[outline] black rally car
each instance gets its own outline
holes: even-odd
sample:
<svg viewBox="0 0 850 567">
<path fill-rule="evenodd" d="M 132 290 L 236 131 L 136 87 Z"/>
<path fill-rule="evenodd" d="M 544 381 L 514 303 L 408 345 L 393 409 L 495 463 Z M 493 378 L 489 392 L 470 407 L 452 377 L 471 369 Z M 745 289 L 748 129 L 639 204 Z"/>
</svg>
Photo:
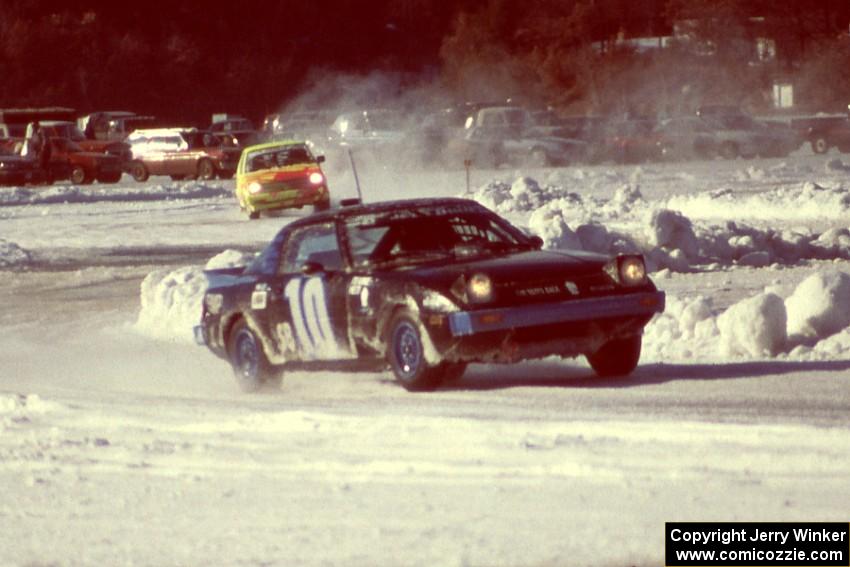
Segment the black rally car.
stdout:
<svg viewBox="0 0 850 567">
<path fill-rule="evenodd" d="M 195 328 L 196 340 L 231 363 L 241 387 L 250 392 L 268 381 L 279 381 L 285 367 L 327 367 L 328 361 L 389 364 L 397 380 L 408 390 L 433 390 L 443 379 L 460 377 L 469 362 L 510 362 L 553 355 L 568 357 L 585 355 L 598 376 L 628 375 L 638 364 L 643 328 L 655 313 L 663 311 L 665 296 L 648 280 L 641 255 L 601 256 L 587 253 L 543 251 L 539 237 L 530 237 L 478 203 L 461 199 L 423 199 L 354 206 L 309 216 L 287 225 L 248 267 L 208 271 L 209 286 L 204 298 L 201 325 Z"/>
</svg>

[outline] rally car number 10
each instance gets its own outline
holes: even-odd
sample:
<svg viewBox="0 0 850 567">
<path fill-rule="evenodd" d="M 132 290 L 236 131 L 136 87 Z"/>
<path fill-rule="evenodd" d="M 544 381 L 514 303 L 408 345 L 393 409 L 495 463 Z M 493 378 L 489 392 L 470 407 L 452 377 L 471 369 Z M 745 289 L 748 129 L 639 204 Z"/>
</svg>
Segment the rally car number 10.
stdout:
<svg viewBox="0 0 850 567">
<path fill-rule="evenodd" d="M 424 199 L 354 206 L 315 214 L 285 226 L 248 267 L 207 271 L 209 284 L 195 338 L 217 355 L 229 361 L 242 388 L 249 391 L 278 382 L 286 368 L 332 362 L 344 366 L 354 361 L 389 367 L 400 384 L 411 391 L 436 389 L 444 380 L 460 378 L 470 362 L 512 362 L 555 355 L 565 357 L 585 356 L 599 376 L 623 376 L 632 372 L 639 361 L 643 328 L 655 313 L 663 311 L 665 297 L 648 278 L 641 255 L 605 256 L 581 252 L 545 251 L 539 238 L 530 237 L 476 202 L 460 199 Z"/>
</svg>

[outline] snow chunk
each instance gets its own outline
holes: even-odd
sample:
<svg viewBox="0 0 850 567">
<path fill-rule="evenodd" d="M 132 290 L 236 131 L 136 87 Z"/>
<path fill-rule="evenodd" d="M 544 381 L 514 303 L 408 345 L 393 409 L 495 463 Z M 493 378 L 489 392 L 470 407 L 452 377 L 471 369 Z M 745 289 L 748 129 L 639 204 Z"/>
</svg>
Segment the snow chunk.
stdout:
<svg viewBox="0 0 850 567">
<path fill-rule="evenodd" d="M 141 285 L 141 309 L 135 328 L 143 333 L 160 339 L 187 342 L 193 342 L 193 327 L 199 323 L 202 310 L 202 300 L 208 286 L 208 281 L 203 269 L 196 266 L 189 266 L 171 270 L 157 270 L 147 275 Z M 244 266 L 254 256 L 239 251 L 227 250 L 211 258 L 206 265 L 206 269 L 214 269 Z"/>
<path fill-rule="evenodd" d="M 0 268 L 15 266 L 27 263 L 31 260 L 31 256 L 29 252 L 25 250 L 15 243 L 4 239 L 0 238 Z"/>
<path fill-rule="evenodd" d="M 850 325 L 850 275 L 840 271 L 816 273 L 801 282 L 792 294 L 785 302 L 788 316 L 788 333 L 794 342 L 811 342 L 825 338 L 838 332 Z"/>
<path fill-rule="evenodd" d="M 529 229 L 535 234 L 543 238 L 545 249 L 567 249 L 582 250 L 582 244 L 575 232 L 568 225 L 563 214 L 563 209 L 555 202 L 538 209 L 529 217 Z"/>
<path fill-rule="evenodd" d="M 786 342 L 786 328 L 787 316 L 784 301 L 774 293 L 765 293 L 743 300 L 733 305 L 717 318 L 717 325 L 720 332 L 720 344 L 722 352 L 733 357 L 741 356 L 757 358 L 767 356 L 774 356 L 784 349 Z"/>
<path fill-rule="evenodd" d="M 680 213 L 666 209 L 653 211 L 650 221 L 649 234 L 649 244 L 669 249 L 679 249 L 689 258 L 695 258 L 698 254 L 698 244 L 691 221 Z"/>
</svg>

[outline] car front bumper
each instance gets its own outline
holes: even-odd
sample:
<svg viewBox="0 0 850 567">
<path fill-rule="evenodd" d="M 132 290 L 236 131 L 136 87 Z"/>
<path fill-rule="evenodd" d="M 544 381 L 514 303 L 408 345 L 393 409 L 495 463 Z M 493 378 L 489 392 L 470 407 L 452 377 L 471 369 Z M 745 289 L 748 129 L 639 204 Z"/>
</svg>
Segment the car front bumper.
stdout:
<svg viewBox="0 0 850 567">
<path fill-rule="evenodd" d="M 665 305 L 665 293 L 660 291 L 653 291 L 613 296 L 513 307 L 456 312 L 448 315 L 449 329 L 453 337 L 465 337 L 490 332 L 567 323 L 574 323 L 613 318 L 651 316 L 656 313 L 663 312 Z"/>
</svg>

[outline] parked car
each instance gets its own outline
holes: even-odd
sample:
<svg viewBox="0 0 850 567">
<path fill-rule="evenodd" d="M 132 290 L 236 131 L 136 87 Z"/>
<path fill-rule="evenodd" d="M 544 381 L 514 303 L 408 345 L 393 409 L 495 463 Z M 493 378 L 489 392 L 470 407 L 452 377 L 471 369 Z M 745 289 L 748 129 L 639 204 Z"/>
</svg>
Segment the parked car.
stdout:
<svg viewBox="0 0 850 567">
<path fill-rule="evenodd" d="M 658 124 L 654 133 L 661 158 L 674 160 L 685 159 L 709 159 L 715 157 L 717 152 L 717 141 L 714 135 L 714 131 L 706 121 L 696 116 L 686 116 L 667 119 Z"/>
<path fill-rule="evenodd" d="M 803 140 L 789 128 L 772 127 L 759 122 L 747 115 L 742 114 L 734 115 L 717 115 L 703 120 L 712 128 L 717 142 L 717 153 L 725 159 L 734 159 L 740 156 L 749 159 L 757 156 L 766 157 L 784 157 L 801 146 Z"/>
<path fill-rule="evenodd" d="M 406 138 L 409 121 L 401 112 L 383 109 L 378 109 L 342 113 L 336 118 L 330 128 L 331 141 L 343 147 L 373 150 L 382 150 L 401 142 Z"/>
<path fill-rule="evenodd" d="M 563 166 L 586 160 L 587 144 L 581 141 L 555 135 L 558 132 L 549 132 L 532 128 L 527 130 L 515 129 L 510 126 L 482 127 L 476 126 L 466 130 L 463 138 L 452 143 L 453 153 L 484 167 L 497 167 L 503 164 L 515 166 L 527 165 L 534 167 Z"/>
<path fill-rule="evenodd" d="M 809 143 L 813 152 L 819 154 L 824 154 L 834 147 L 843 153 L 850 153 L 850 114 L 833 114 L 795 119 L 791 121 L 791 127 L 798 131 Z"/>
<path fill-rule="evenodd" d="M 37 160 L 24 157 L 19 154 L 6 149 L 0 149 L 0 185 L 7 186 L 21 186 L 31 184 L 40 184 L 53 182 L 47 171 L 41 168 Z"/>
<path fill-rule="evenodd" d="M 654 161 L 660 158 L 658 138 L 655 132 L 656 121 L 646 118 L 636 118 L 607 122 L 601 129 L 597 142 L 593 148 L 593 161 L 611 160 L 617 163 L 638 163 L 646 161 Z"/>
<path fill-rule="evenodd" d="M 135 130 L 142 127 L 149 127 L 156 119 L 152 116 L 139 115 L 129 111 L 99 111 L 77 118 L 77 125 L 87 139 L 93 140 L 122 142 Z"/>
<path fill-rule="evenodd" d="M 86 151 L 74 141 L 66 138 L 54 137 L 48 138 L 51 148 L 49 167 L 49 175 L 52 180 L 68 179 L 75 184 L 89 184 L 96 180 L 102 183 L 114 183 L 120 180 L 123 172 L 123 166 L 122 159 L 115 155 L 90 151 Z"/>
<path fill-rule="evenodd" d="M 326 177 L 320 166 L 324 161 L 324 156 L 314 157 L 306 143 L 295 141 L 278 141 L 248 147 L 242 153 L 237 170 L 236 196 L 241 209 L 247 212 L 251 219 L 258 218 L 261 211 L 291 208 L 300 208 L 306 205 L 312 205 L 317 212 L 330 208 L 330 196 Z"/>
<path fill-rule="evenodd" d="M 240 146 L 248 146 L 256 144 L 260 141 L 260 134 L 251 121 L 243 117 L 225 114 L 214 114 L 212 117 L 212 123 L 207 130 L 218 135 L 228 135 L 233 137 Z"/>
<path fill-rule="evenodd" d="M 304 218 L 286 225 L 248 267 L 206 271 L 209 283 L 203 302 L 201 324 L 195 328 L 196 340 L 230 363 L 240 387 L 249 392 L 278 381 L 286 368 L 320 368 L 332 364 L 388 365 L 399 383 L 409 391 L 432 390 L 445 380 L 461 377 L 470 362 L 507 363 L 550 356 L 572 357 L 584 355 L 599 377 L 626 376 L 639 364 L 643 326 L 664 307 L 665 295 L 649 280 L 641 255 L 604 256 L 581 252 L 541 251 L 542 239 L 528 235 L 476 202 L 462 199 L 421 199 L 345 207 Z"/>
<path fill-rule="evenodd" d="M 62 138 L 72 141 L 84 151 L 112 155 L 119 159 L 122 171 L 129 171 L 129 166 L 132 156 L 130 145 L 122 141 L 114 140 L 87 139 L 74 121 L 41 121 L 41 126 L 47 135 L 54 138 Z"/>
<path fill-rule="evenodd" d="M 126 140 L 130 144 L 133 156 L 130 166 L 130 173 L 136 181 L 146 181 L 150 175 L 168 175 L 175 180 L 194 178 L 207 180 L 216 178 L 231 179 L 235 173 L 242 150 L 211 133 L 199 131 L 193 128 L 164 128 L 160 129 L 137 129 Z"/>
</svg>

